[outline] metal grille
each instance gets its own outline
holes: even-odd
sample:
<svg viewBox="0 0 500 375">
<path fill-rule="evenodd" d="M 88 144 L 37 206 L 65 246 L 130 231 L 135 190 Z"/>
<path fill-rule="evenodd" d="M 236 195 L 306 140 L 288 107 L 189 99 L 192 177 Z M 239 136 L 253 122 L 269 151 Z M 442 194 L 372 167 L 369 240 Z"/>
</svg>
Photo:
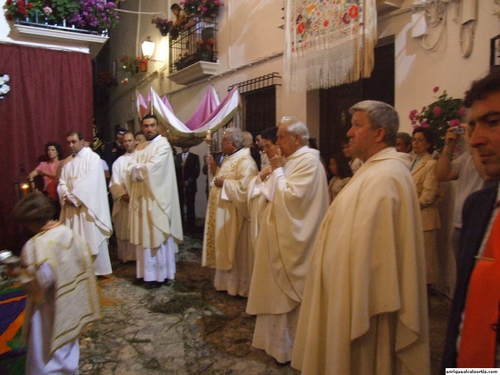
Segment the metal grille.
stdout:
<svg viewBox="0 0 500 375">
<path fill-rule="evenodd" d="M 234 84 L 228 87 L 228 91 L 237 86 L 240 93 L 244 93 L 255 90 L 271 86 L 281 86 L 281 84 L 276 82 L 276 80 L 281 79 L 278 72 L 275 72 L 262 76 L 249 80 Z"/>
<path fill-rule="evenodd" d="M 211 18 L 202 18 L 192 17 L 184 27 L 177 35 L 172 35 L 172 30 L 170 33 L 171 40 L 170 47 L 170 73 L 174 73 L 183 69 L 199 61 L 218 62 L 216 43 L 217 25 Z"/>
</svg>

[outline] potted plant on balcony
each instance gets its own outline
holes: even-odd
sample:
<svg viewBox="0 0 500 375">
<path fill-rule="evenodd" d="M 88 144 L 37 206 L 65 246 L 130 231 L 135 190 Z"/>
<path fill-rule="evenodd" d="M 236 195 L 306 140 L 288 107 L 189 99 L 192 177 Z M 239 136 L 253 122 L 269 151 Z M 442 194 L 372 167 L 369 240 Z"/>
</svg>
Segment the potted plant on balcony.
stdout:
<svg viewBox="0 0 500 375">
<path fill-rule="evenodd" d="M 146 57 L 138 56 L 134 59 L 126 54 L 120 59 L 122 66 L 122 70 L 128 75 L 132 76 L 140 72 L 147 72 L 147 68 L 148 60 Z"/>
<path fill-rule="evenodd" d="M 162 36 L 166 36 L 169 33 L 172 28 L 174 24 L 173 22 L 166 19 L 163 19 L 158 17 L 154 17 L 152 21 L 153 25 L 154 23 L 157 29 L 158 28 Z"/>
<path fill-rule="evenodd" d="M 81 7 L 78 11 L 74 11 L 72 17 L 70 18 L 70 22 L 78 27 L 84 28 L 88 30 L 100 32 L 114 28 L 117 24 L 119 20 L 119 16 L 116 7 L 116 3 L 112 1 L 102 0 L 83 0 L 81 3 Z"/>
<path fill-rule="evenodd" d="M 25 23 L 31 26 L 38 26 L 38 24 L 48 24 L 52 26 L 68 26 L 72 25 L 77 28 L 73 31 L 80 31 L 85 30 L 100 33 L 105 35 L 109 29 L 115 27 L 120 19 L 116 7 L 116 2 L 121 0 L 53 0 L 49 1 L 37 0 L 7 0 L 5 16 L 7 20 Z"/>
<path fill-rule="evenodd" d="M 202 34 L 202 39 L 197 40 L 198 47 L 197 51 L 198 55 L 198 59 L 202 61 L 209 61 L 209 62 L 213 60 L 213 50 L 215 42 L 216 41 L 212 38 L 203 38 L 203 31 Z"/>
<path fill-rule="evenodd" d="M 202 17 L 209 18 L 214 18 L 218 16 L 219 12 L 219 7 L 225 5 L 219 0 L 202 0 L 202 6 L 201 4 L 202 12 Z"/>
<path fill-rule="evenodd" d="M 7 10 L 5 13 L 7 20 L 17 20 L 30 22 L 57 25 L 62 23 L 64 26 L 68 19 L 75 11 L 79 11 L 80 5 L 78 0 L 53 0 L 49 3 L 39 0 L 32 1 L 22 0 L 12 1 L 14 0 L 7 0 L 6 4 Z"/>
<path fill-rule="evenodd" d="M 203 16 L 201 17 L 206 17 L 215 18 L 219 13 L 219 7 L 225 5 L 219 0 L 184 0 L 179 3 L 184 7 L 184 11 L 189 15 L 198 17 Z"/>
<path fill-rule="evenodd" d="M 181 55 L 175 60 L 174 65 L 176 67 L 176 71 L 179 71 L 196 62 L 196 54 L 192 54 L 190 56 L 186 51 L 185 53 Z"/>
<path fill-rule="evenodd" d="M 30 19 L 34 19 L 37 12 L 41 13 L 42 5 L 42 1 L 33 1 L 28 3 L 24 0 L 19 0 L 15 1 L 11 0 L 7 0 L 5 5 L 6 9 L 5 16 L 8 21 L 11 21 L 19 19 L 22 20 Z"/>
</svg>

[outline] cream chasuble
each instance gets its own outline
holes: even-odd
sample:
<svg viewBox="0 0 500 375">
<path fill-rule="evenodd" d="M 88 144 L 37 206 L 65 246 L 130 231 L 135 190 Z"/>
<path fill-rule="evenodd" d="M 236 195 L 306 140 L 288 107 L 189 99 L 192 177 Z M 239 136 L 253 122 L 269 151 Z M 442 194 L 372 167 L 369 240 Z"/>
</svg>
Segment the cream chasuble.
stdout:
<svg viewBox="0 0 500 375">
<path fill-rule="evenodd" d="M 77 154 L 66 159 L 62 168 L 57 190 L 61 201 L 61 212 L 60 221 L 78 233 L 89 244 L 92 255 L 97 256 L 94 262 L 94 268 L 96 275 L 104 275 L 112 273 L 107 241 L 112 233 L 112 227 L 109 206 L 107 198 L 106 183 L 100 157 L 89 148 L 84 146 Z M 78 207 L 63 205 L 62 200 L 65 196 Z"/>
<path fill-rule="evenodd" d="M 425 265 L 420 209 L 410 171 L 411 158 L 405 154 L 398 153 L 392 148 L 386 148 L 373 156 L 362 166 L 332 203 L 321 225 L 307 279 L 292 360 L 292 367 L 302 369 L 302 375 L 337 374 L 404 374 L 425 375 L 430 373 L 430 366 Z"/>
<path fill-rule="evenodd" d="M 130 243 L 130 230 L 128 221 L 129 213 L 129 202 L 123 201 L 121 198 L 125 195 L 129 195 L 129 183 L 126 169 L 133 153 L 126 153 L 118 158 L 112 165 L 112 173 L 109 185 L 109 190 L 112 195 L 113 200 L 112 219 L 117 242 L 118 258 L 123 261 L 136 260 L 136 246 Z"/>
<path fill-rule="evenodd" d="M 283 363 L 291 360 L 292 353 L 305 280 L 311 257 L 316 234 L 322 219 L 328 207 L 328 198 L 326 177 L 317 151 L 304 146 L 289 157 L 284 167 L 274 171 L 263 184 L 257 176 L 255 185 L 249 185 L 254 189 L 249 193 L 252 216 L 252 229 L 257 232 L 255 240 L 255 261 L 246 313 L 257 314 L 257 320 L 252 345 L 265 351 L 279 362 Z"/>
<path fill-rule="evenodd" d="M 243 226 L 249 227 L 249 213 L 247 203 L 247 190 L 250 180 L 257 175 L 257 167 L 250 155 L 249 149 L 241 149 L 233 154 L 225 157 L 221 167 L 216 171 L 216 176 L 226 176 L 223 188 L 213 186 L 210 191 L 206 220 L 203 253 L 203 266 L 207 266 L 222 270 L 228 270 L 232 268 L 237 241 Z"/>
<path fill-rule="evenodd" d="M 290 311 L 301 303 L 307 273 L 311 259 L 313 246 L 319 226 L 328 208 L 328 188 L 323 166 L 320 161 L 318 151 L 307 147 L 303 147 L 290 156 L 282 170 L 278 168 L 260 188 L 263 196 L 267 196 L 268 203 L 260 204 L 261 218 L 255 244 L 255 262 L 247 310 L 248 314 L 282 314 Z"/>
<path fill-rule="evenodd" d="M 253 266 L 253 250 L 250 237 L 250 220 L 247 201 L 247 191 L 250 180 L 257 175 L 258 171 L 255 162 L 251 156 L 249 149 L 243 149 L 225 157 L 221 167 L 217 170 L 216 176 L 226 176 L 222 189 L 215 186 L 211 188 L 208 202 L 203 245 L 202 265 L 214 268 L 218 271 L 233 271 L 231 275 L 216 272 L 216 282 L 222 290 L 227 290 L 223 284 L 229 284 L 229 294 L 236 294 L 247 295 Z M 218 274 L 225 280 L 218 284 Z M 235 285 L 241 282 L 241 288 Z M 235 289 L 240 289 L 237 293 Z"/>
<path fill-rule="evenodd" d="M 132 156 L 132 153 L 126 153 L 118 158 L 113 164 L 112 169 L 112 174 L 109 185 L 109 189 L 113 199 L 112 222 L 113 220 L 116 238 L 122 240 L 129 240 L 130 236 L 128 225 L 128 209 L 129 204 L 121 199 L 121 197 L 129 193 L 129 184 L 126 172 L 126 168 Z"/>
<path fill-rule="evenodd" d="M 22 253 L 22 261 L 26 267 L 24 275 L 20 279 L 28 293 L 28 299 L 23 329 L 23 340 L 29 336 L 32 313 L 48 300 L 52 300 L 54 304 L 53 308 L 45 311 L 54 311 L 54 316 L 45 316 L 43 321 L 52 327 L 51 337 L 42 337 L 39 342 L 29 343 L 36 346 L 47 342 L 51 344 L 42 348 L 43 357 L 48 358 L 57 350 L 72 340 L 77 338 L 84 325 L 100 318 L 100 302 L 89 248 L 85 240 L 64 225 L 60 225 L 36 235 L 25 244 Z M 37 278 L 40 266 L 47 262 L 50 267 L 54 276 L 54 287 L 44 291 L 43 287 Z M 38 332 L 42 331 L 41 327 L 34 327 Z M 55 293 L 55 296 L 47 296 L 47 293 Z"/>
<path fill-rule="evenodd" d="M 181 243 L 183 239 L 182 224 L 177 189 L 176 177 L 172 149 L 167 139 L 158 135 L 154 140 L 140 144 L 132 155 L 127 168 L 130 181 L 130 198 L 129 213 L 130 241 L 145 248 L 157 248 L 172 236 L 175 244 Z"/>
</svg>

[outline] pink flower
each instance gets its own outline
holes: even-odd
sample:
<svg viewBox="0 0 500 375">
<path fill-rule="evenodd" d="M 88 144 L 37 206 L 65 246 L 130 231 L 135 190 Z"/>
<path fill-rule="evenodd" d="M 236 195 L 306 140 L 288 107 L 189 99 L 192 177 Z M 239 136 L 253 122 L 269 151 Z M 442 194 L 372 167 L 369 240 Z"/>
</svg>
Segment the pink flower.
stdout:
<svg viewBox="0 0 500 375">
<path fill-rule="evenodd" d="M 438 90 L 439 92 L 439 87 L 437 86 L 433 88 L 433 92 L 436 93 Z"/>
<path fill-rule="evenodd" d="M 418 117 L 417 115 L 418 111 L 415 109 L 411 111 L 409 115 L 409 119 L 413 121 Z"/>
<path fill-rule="evenodd" d="M 459 112 L 459 113 L 463 118 L 466 114 L 466 108 L 463 106 L 461 106 L 458 112 Z"/>
<path fill-rule="evenodd" d="M 435 106 L 437 107 L 434 107 L 432 111 L 435 116 L 439 116 L 442 112 L 442 110 L 439 106 Z"/>
<path fill-rule="evenodd" d="M 461 122 L 457 119 L 452 119 L 449 123 L 450 127 L 456 127 L 461 126 Z"/>
<path fill-rule="evenodd" d="M 429 123 L 425 122 L 423 122 L 422 124 L 421 122 L 421 127 L 428 128 L 430 127 Z"/>
</svg>

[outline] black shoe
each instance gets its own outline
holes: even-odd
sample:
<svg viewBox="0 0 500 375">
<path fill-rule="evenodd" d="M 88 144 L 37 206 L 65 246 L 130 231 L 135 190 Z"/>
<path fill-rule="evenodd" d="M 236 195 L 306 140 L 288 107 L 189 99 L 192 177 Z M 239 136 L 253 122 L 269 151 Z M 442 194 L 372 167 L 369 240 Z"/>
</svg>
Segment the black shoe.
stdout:
<svg viewBox="0 0 500 375">
<path fill-rule="evenodd" d="M 145 282 L 144 285 L 145 283 L 145 288 L 148 289 L 152 289 L 159 288 L 161 285 L 161 283 L 153 281 L 154 282 Z"/>
<path fill-rule="evenodd" d="M 136 278 L 133 282 L 134 285 L 136 285 L 140 286 L 144 284 L 144 279 L 142 278 Z"/>
</svg>

